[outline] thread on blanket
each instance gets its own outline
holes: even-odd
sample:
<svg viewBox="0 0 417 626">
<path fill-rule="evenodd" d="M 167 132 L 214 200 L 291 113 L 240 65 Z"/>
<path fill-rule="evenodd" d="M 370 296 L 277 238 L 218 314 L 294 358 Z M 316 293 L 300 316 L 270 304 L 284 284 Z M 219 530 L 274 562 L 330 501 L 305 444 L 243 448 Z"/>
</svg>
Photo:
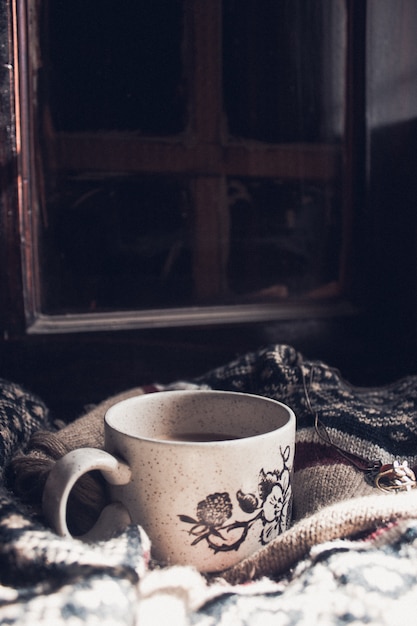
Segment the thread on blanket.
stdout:
<svg viewBox="0 0 417 626">
<path fill-rule="evenodd" d="M 343 463 L 324 463 L 320 465 L 300 469 L 296 463 L 293 479 L 294 502 L 293 507 L 293 522 L 297 521 L 315 513 L 322 507 L 332 505 L 341 500 L 346 500 L 375 494 L 375 488 L 364 481 L 362 473 L 356 469 Z M 327 458 L 323 454 L 323 459 Z"/>
<path fill-rule="evenodd" d="M 393 460 L 393 463 L 384 464 L 378 459 L 362 459 L 357 457 L 353 453 L 343 449 L 334 443 L 325 425 L 320 422 L 318 412 L 313 409 L 306 381 L 303 374 L 303 383 L 307 406 L 314 420 L 314 425 L 316 433 L 322 442 L 334 450 L 351 465 L 366 475 L 366 479 L 379 489 L 387 493 L 391 491 L 395 492 L 404 491 L 409 491 L 417 487 L 416 475 L 412 469 L 408 467 L 408 461 Z M 309 387 L 313 385 L 314 367 L 310 368 L 310 376 Z"/>
</svg>

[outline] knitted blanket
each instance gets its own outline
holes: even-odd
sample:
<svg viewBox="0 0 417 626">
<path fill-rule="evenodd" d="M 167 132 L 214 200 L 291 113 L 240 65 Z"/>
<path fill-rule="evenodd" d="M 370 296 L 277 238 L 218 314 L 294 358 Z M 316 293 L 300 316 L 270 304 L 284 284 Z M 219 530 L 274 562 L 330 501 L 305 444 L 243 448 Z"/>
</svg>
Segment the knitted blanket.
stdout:
<svg viewBox="0 0 417 626">
<path fill-rule="evenodd" d="M 397 459 L 415 469 L 417 462 L 417 377 L 410 377 L 383 388 L 366 389 L 350 386 L 336 370 L 321 362 L 309 360 L 289 346 L 276 345 L 248 354 L 197 379 L 148 388 L 139 387 L 107 399 L 65 428 L 58 429 L 43 402 L 15 384 L 0 380 L 0 622 L 6 624 L 116 624 L 225 625 L 267 624 L 298 625 L 362 623 L 391 626 L 406 620 L 417 603 L 417 489 L 395 494 L 380 492 L 363 469 L 375 460 L 388 464 Z M 245 561 L 215 577 L 203 576 L 190 567 L 166 567 L 153 561 L 150 542 L 140 526 L 131 526 L 109 541 L 93 544 L 58 537 L 45 525 L 39 507 L 43 485 L 52 462 L 67 451 L 80 446 L 103 446 L 103 417 L 107 407 L 125 397 L 160 390 L 186 387 L 220 389 L 260 394 L 283 401 L 293 408 L 297 417 L 296 449 L 294 479 L 294 519 L 290 529 Z M 100 476 L 89 476 L 74 492 L 70 513 L 74 528 L 82 529 L 102 506 L 105 496 Z M 326 435 L 321 437 L 317 422 Z"/>
</svg>

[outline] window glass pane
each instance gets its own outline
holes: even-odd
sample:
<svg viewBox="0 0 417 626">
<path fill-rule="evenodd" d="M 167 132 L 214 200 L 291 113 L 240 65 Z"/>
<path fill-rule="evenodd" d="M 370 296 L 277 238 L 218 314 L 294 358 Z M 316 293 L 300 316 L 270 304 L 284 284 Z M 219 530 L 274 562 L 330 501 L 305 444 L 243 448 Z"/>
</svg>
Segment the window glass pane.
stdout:
<svg viewBox="0 0 417 626">
<path fill-rule="evenodd" d="M 44 234 L 45 265 L 44 274 L 49 278 L 45 282 L 44 303 L 45 313 L 55 313 L 69 311 L 93 311 L 183 304 L 189 302 L 192 290 L 187 196 L 180 182 L 164 179 L 81 179 L 63 180 L 56 206 L 51 207 L 48 227 Z"/>
<path fill-rule="evenodd" d="M 229 282 L 232 292 L 242 299 L 281 300 L 303 296 L 322 285 L 338 280 L 338 258 L 340 247 L 341 217 L 336 198 L 331 186 L 318 183 L 292 182 L 276 179 L 232 179 L 229 183 L 231 233 L 230 237 Z"/>
<path fill-rule="evenodd" d="M 118 4 L 109 0 L 47 0 L 43 7 L 40 46 L 33 44 L 31 63 L 40 49 L 39 69 L 29 102 L 37 102 L 33 109 L 35 193 L 39 201 L 39 240 L 34 247 L 40 274 L 36 301 L 44 314 L 157 309 L 288 299 L 299 302 L 318 288 L 337 282 L 346 249 L 343 228 L 347 225 L 342 164 L 345 152 L 346 4 L 343 0 L 206 0 L 124 0 Z M 214 84 L 220 97 L 211 97 Z"/>
<path fill-rule="evenodd" d="M 45 30 L 41 41 L 46 59 L 46 83 L 53 123 L 57 130 L 82 131 L 105 129 L 114 130 L 138 130 L 145 134 L 174 134 L 183 130 L 185 123 L 185 99 L 182 62 L 182 2 L 178 0 L 154 0 L 147 2 L 132 0 L 70 0 L 50 0 L 48 16 L 44 23 Z"/>
<path fill-rule="evenodd" d="M 256 0 L 226 0 L 223 4 L 223 46 L 224 102 L 230 132 L 232 136 L 272 142 L 305 141 L 321 141 L 340 131 L 340 119 L 335 118 L 336 109 L 340 116 L 343 93 L 344 47 L 343 24 L 343 6 L 339 0 L 280 0 L 260 2 Z M 329 112 L 333 124 L 329 127 Z"/>
</svg>

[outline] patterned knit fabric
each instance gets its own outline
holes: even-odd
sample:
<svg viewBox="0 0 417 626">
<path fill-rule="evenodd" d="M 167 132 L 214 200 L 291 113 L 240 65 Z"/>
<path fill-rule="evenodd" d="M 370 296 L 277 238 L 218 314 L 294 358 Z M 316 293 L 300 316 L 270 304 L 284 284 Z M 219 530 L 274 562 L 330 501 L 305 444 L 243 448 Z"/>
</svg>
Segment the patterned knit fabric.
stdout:
<svg viewBox="0 0 417 626">
<path fill-rule="evenodd" d="M 329 431 L 334 443 L 364 459 L 379 459 L 383 462 L 389 462 L 398 457 L 408 458 L 412 465 L 417 464 L 417 452 L 415 444 L 417 432 L 417 390 L 415 377 L 406 378 L 390 386 L 379 388 L 363 388 L 355 387 L 344 381 L 338 371 L 321 362 L 304 359 L 300 353 L 288 346 L 278 345 L 248 354 L 234 362 L 210 372 L 197 381 L 213 388 L 259 394 L 279 400 L 290 405 L 296 413 L 299 441 L 308 442 L 315 438 L 312 432 L 313 420 L 307 402 L 306 391 L 310 398 L 312 408 L 319 413 L 320 420 Z"/>
<path fill-rule="evenodd" d="M 52 428 L 49 419 L 48 411 L 43 402 L 32 394 L 24 390 L 18 384 L 12 384 L 0 379 L 0 471 L 3 472 L 3 470 L 17 451 L 26 447 L 32 433 L 41 428 Z"/>
<path fill-rule="evenodd" d="M 43 403 L 13 384 L 0 384 L 0 434 L 1 470 L 7 469 L 8 482 L 0 485 L 0 622 L 11 624 L 136 624 L 215 625 L 278 624 L 282 625 L 353 624 L 389 625 L 404 622 L 417 602 L 417 490 L 396 495 L 379 492 L 367 476 L 318 435 L 313 423 L 315 413 L 334 444 L 354 456 L 361 467 L 376 459 L 384 463 L 398 459 L 417 466 L 417 376 L 377 389 L 358 389 L 345 382 L 337 371 L 322 362 L 308 360 L 289 346 L 275 345 L 246 355 L 195 380 L 135 389 L 108 399 L 80 419 L 56 433 Z M 127 396 L 163 389 L 184 387 L 235 390 L 276 398 L 292 406 L 297 417 L 296 453 L 294 479 L 295 514 L 292 527 L 257 553 L 216 578 L 205 577 L 188 567 L 161 567 L 152 561 L 150 543 L 141 528 L 133 525 L 111 540 L 93 545 L 58 537 L 44 525 L 39 509 L 39 500 L 46 474 L 56 458 L 75 447 L 103 444 L 103 415 L 108 406 Z M 100 504 L 100 484 L 93 481 L 74 507 L 83 508 L 86 500 Z"/>
</svg>

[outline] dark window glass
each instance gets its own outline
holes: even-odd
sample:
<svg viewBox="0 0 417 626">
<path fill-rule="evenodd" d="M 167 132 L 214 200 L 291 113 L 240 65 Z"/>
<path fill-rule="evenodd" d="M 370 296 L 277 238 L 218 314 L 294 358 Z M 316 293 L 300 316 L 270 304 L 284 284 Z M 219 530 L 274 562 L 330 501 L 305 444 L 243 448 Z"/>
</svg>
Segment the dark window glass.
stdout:
<svg viewBox="0 0 417 626">
<path fill-rule="evenodd" d="M 124 308 L 147 308 L 152 306 L 179 305 L 189 302 L 192 288 L 187 196 L 179 182 L 162 179 L 110 179 L 104 181 L 99 179 L 63 181 L 57 205 L 51 207 L 49 224 L 44 236 L 47 251 L 45 273 L 48 277 L 49 288 L 45 292 L 45 308 L 47 313 L 80 310 L 94 311 Z"/>
<path fill-rule="evenodd" d="M 61 131 L 112 130 L 136 130 L 146 134 L 174 134 L 182 131 L 186 122 L 182 59 L 182 2 L 178 0 L 154 0 L 147 2 L 132 0 L 70 0 L 51 0 L 46 25 L 48 29 L 42 41 L 49 61 L 46 72 L 52 119 L 56 129 Z"/>
<path fill-rule="evenodd" d="M 39 270 L 38 301 L 44 314 L 203 306 L 207 304 L 305 298 L 310 292 L 338 281 L 345 244 L 342 164 L 345 153 L 346 3 L 342 0 L 159 0 L 46 0 L 42 7 L 39 47 L 33 44 L 31 61 L 38 59 L 30 102 L 36 102 L 34 128 L 36 164 L 36 192 L 40 205 L 39 238 L 35 248 Z"/>
<path fill-rule="evenodd" d="M 277 300 L 300 296 L 338 278 L 338 257 L 340 248 L 341 218 L 331 187 L 316 183 L 304 183 L 279 180 L 233 179 L 229 184 L 231 227 L 230 241 L 229 280 L 232 291 L 236 294 L 250 299 Z"/>
<path fill-rule="evenodd" d="M 332 0 L 268 0 L 261 2 L 254 0 L 226 0 L 223 4 L 224 27 L 223 32 L 224 99 L 230 133 L 234 136 L 269 142 L 317 141 L 322 139 L 321 132 L 323 109 L 322 87 L 324 66 L 323 55 L 330 31 L 325 28 L 326 21 L 334 10 L 330 4 L 339 5 Z"/>
</svg>

